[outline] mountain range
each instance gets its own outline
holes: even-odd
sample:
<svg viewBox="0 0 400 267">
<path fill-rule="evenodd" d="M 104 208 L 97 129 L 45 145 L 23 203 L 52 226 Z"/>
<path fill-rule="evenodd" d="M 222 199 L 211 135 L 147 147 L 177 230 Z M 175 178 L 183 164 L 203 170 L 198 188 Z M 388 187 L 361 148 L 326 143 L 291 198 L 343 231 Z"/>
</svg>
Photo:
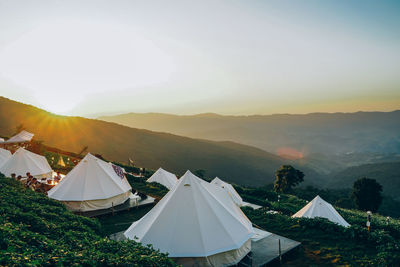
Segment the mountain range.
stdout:
<svg viewBox="0 0 400 267">
<path fill-rule="evenodd" d="M 126 126 L 176 134 L 191 137 L 219 141 L 223 140 L 236 142 L 252 146 L 290 158 L 299 158 L 316 153 L 330 155 L 360 153 L 400 153 L 400 109 L 392 112 L 367 112 L 345 113 L 315 113 L 300 115 L 281 114 L 275 115 L 231 116 L 225 116 L 211 113 L 195 115 L 177 115 L 154 113 L 130 113 L 112 116 L 103 116 L 98 119 L 118 123 Z"/>
<path fill-rule="evenodd" d="M 26 130 L 35 134 L 35 140 L 42 140 L 45 144 L 65 150 L 78 153 L 87 145 L 90 152 L 100 154 L 108 160 L 127 162 L 131 157 L 138 166 L 155 169 L 162 167 L 177 174 L 182 174 L 187 170 L 205 170 L 208 177 L 218 176 L 228 181 L 243 185 L 260 185 L 273 182 L 275 170 L 279 168 L 286 160 L 260 149 L 232 142 L 225 141 L 221 142 L 197 139 L 133 128 L 113 123 L 92 119 L 56 115 L 35 107 L 0 97 L 0 136 L 8 137 L 14 134 L 17 126 L 22 125 Z M 315 173 L 311 170 L 305 170 L 306 173 Z"/>
<path fill-rule="evenodd" d="M 338 136 L 331 141 L 341 148 L 323 153 L 305 153 L 279 156 L 264 150 L 268 147 L 278 147 L 274 139 L 265 140 L 263 149 L 233 142 L 234 138 L 245 132 L 250 133 L 254 126 L 254 136 L 258 140 L 266 139 L 260 133 L 265 130 L 267 135 L 277 134 L 277 128 L 270 130 L 266 126 L 258 125 L 264 116 L 246 117 L 228 117 L 212 114 L 204 114 L 196 116 L 182 116 L 187 123 L 184 128 L 181 119 L 168 126 L 171 117 L 179 119 L 181 116 L 149 114 L 132 116 L 142 118 L 136 126 L 141 128 L 145 126 L 160 131 L 170 129 L 176 131 L 194 131 L 191 127 L 210 133 L 210 129 L 228 129 L 223 125 L 232 124 L 236 120 L 243 125 L 247 125 L 246 131 L 242 131 L 245 127 L 236 127 L 236 136 L 232 127 L 225 133 L 219 131 L 220 139 L 225 137 L 230 141 L 216 141 L 180 136 L 174 134 L 130 127 L 115 123 L 100 120 L 56 115 L 35 107 L 0 97 L 0 136 L 9 138 L 20 124 L 27 130 L 35 134 L 35 140 L 39 140 L 50 146 L 77 153 L 87 146 L 90 152 L 100 154 L 106 159 L 124 163 L 131 157 L 137 166 L 155 169 L 162 167 L 179 175 L 188 170 L 205 170 L 207 178 L 218 176 L 223 179 L 240 185 L 257 186 L 272 183 L 275 178 L 274 172 L 283 164 L 291 164 L 300 169 L 306 174 L 304 185 L 334 188 L 351 188 L 355 179 L 365 176 L 377 179 L 384 187 L 384 193 L 397 198 L 397 192 L 400 188 L 398 172 L 400 157 L 395 146 L 399 140 L 399 134 L 395 131 L 399 128 L 398 111 L 386 113 L 376 112 L 348 114 L 320 114 L 300 115 L 296 118 L 305 118 L 304 121 L 296 121 L 292 115 L 279 115 L 283 121 L 278 122 L 275 116 L 268 117 L 263 121 L 273 121 L 272 125 L 280 125 L 280 129 L 286 129 L 285 135 L 289 134 L 289 128 L 293 128 L 293 140 L 287 144 L 283 142 L 284 138 L 276 138 L 282 147 L 293 147 L 302 140 L 303 147 L 323 147 L 321 140 L 325 140 L 327 147 L 331 146 L 328 136 L 334 135 L 331 124 L 334 120 L 328 117 L 342 117 L 344 121 L 336 121 L 336 132 L 343 132 L 343 136 L 354 136 L 347 140 L 348 147 L 358 147 L 358 152 L 334 153 L 339 151 L 346 152 L 345 146 L 338 141 Z M 382 127 L 367 125 L 363 136 L 360 141 L 355 132 L 361 132 L 363 127 L 362 121 L 378 125 Z M 305 142 L 306 131 L 311 136 L 320 136 L 313 141 Z M 395 145 L 387 151 L 383 149 L 390 142 Z M 349 117 L 357 118 L 352 127 Z M 257 123 L 245 123 L 246 118 Z M 326 124 L 327 129 L 324 133 L 322 124 Z M 377 152 L 367 152 L 374 147 Z M 374 139 L 375 140 L 368 144 L 367 139 Z M 318 126 L 312 125 L 313 118 Z M 297 138 L 296 129 L 300 132 Z M 358 145 L 351 145 L 353 141 Z M 195 123 L 188 119 L 193 118 Z M 283 119 L 290 118 L 288 122 Z M 380 139 L 378 132 L 382 133 Z M 248 139 L 249 135 L 243 134 Z M 316 120 L 315 116 L 321 119 Z"/>
</svg>

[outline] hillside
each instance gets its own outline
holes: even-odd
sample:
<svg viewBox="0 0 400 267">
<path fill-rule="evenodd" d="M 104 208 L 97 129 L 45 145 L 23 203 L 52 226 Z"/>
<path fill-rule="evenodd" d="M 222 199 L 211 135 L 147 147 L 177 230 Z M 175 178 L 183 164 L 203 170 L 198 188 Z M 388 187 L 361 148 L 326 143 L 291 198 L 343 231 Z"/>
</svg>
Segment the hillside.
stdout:
<svg viewBox="0 0 400 267">
<path fill-rule="evenodd" d="M 259 149 L 230 142 L 216 142 L 182 137 L 170 134 L 153 132 L 148 130 L 135 129 L 113 123 L 77 117 L 58 116 L 32 106 L 23 104 L 4 98 L 0 96 L 0 136 L 10 136 L 15 133 L 16 126 L 21 124 L 29 131 L 35 133 L 35 140 L 42 140 L 47 145 L 73 152 L 79 153 L 83 147 L 88 146 L 91 152 L 101 154 L 110 161 L 126 162 L 130 156 L 138 166 L 156 169 L 161 166 L 178 174 L 182 174 L 188 169 L 194 170 L 205 169 L 208 176 L 219 176 L 229 181 L 244 185 L 260 185 L 272 182 L 274 178 L 274 172 L 284 161 L 276 156 Z M 312 170 L 303 170 L 307 174 L 312 174 Z"/>
<path fill-rule="evenodd" d="M 400 200 L 399 194 L 400 182 L 400 162 L 392 162 L 390 163 L 384 163 L 366 164 L 358 166 L 350 167 L 342 171 L 329 175 L 326 179 L 327 182 L 326 187 L 333 188 L 345 188 L 352 187 L 355 180 L 362 177 L 366 177 L 370 178 L 375 179 L 383 186 L 383 192 L 388 195 L 392 196 L 395 200 Z"/>
<path fill-rule="evenodd" d="M 65 206 L 59 202 L 50 199 L 44 195 L 25 188 L 18 182 L 9 178 L 0 177 L 0 266 L 126 266 L 176 266 L 167 256 L 148 247 L 144 247 L 134 241 L 118 242 L 102 237 L 102 228 L 97 220 L 75 215 L 71 212 L 66 210 Z"/>
<path fill-rule="evenodd" d="M 142 114 L 136 113 L 131 113 L 113 116 L 104 116 L 99 118 L 103 120 L 137 128 L 166 132 L 196 138 L 201 138 L 218 141 L 227 140 L 257 147 L 265 150 L 284 154 L 289 153 L 281 148 L 291 148 L 306 155 L 314 153 L 329 154 L 340 154 L 357 152 L 400 153 L 400 110 L 391 112 L 326 113 L 314 113 L 302 115 L 295 115 L 283 114 L 279 115 L 229 116 L 223 116 L 215 114 L 204 114 L 185 116 L 151 113 Z"/>
</svg>

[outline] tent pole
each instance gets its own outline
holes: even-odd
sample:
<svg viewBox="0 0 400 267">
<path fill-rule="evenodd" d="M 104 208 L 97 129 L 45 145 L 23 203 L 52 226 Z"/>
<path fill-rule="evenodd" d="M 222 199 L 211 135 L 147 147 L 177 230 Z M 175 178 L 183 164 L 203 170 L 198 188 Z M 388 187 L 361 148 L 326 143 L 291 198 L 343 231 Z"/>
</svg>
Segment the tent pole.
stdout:
<svg viewBox="0 0 400 267">
<path fill-rule="evenodd" d="M 282 264 L 282 260 L 281 247 L 281 241 L 282 240 L 278 239 L 279 254 L 279 258 L 280 264 Z"/>
</svg>

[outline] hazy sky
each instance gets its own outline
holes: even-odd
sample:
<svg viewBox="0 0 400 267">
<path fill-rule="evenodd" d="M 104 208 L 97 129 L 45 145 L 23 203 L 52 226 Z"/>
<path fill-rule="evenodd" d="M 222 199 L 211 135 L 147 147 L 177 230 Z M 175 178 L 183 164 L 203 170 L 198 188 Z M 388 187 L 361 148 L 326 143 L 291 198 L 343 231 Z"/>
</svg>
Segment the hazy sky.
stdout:
<svg viewBox="0 0 400 267">
<path fill-rule="evenodd" d="M 37 1 L 0 0 L 0 95 L 44 108 L 57 113 L 80 115 L 129 112 L 163 112 L 185 114 L 212 112 L 227 114 L 251 114 L 294 113 L 400 109 L 400 1 L 352 0 L 234 1 L 150 1 L 117 0 L 111 1 L 55 1 Z"/>
</svg>

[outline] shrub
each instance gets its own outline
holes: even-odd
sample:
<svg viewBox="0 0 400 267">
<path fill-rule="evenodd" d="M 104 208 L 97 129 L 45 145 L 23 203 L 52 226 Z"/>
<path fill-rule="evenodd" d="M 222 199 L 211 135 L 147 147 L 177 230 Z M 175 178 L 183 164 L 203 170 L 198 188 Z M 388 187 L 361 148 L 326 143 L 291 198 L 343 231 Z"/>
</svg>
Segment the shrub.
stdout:
<svg viewBox="0 0 400 267">
<path fill-rule="evenodd" d="M 112 265 L 135 266 L 177 266 L 168 256 L 155 250 L 150 246 L 143 246 L 135 241 L 117 242 L 100 236 L 101 226 L 97 220 L 76 215 L 66 210 L 61 203 L 51 200 L 42 194 L 27 190 L 18 182 L 9 178 L 0 178 L 0 266 L 39 265 L 55 265 L 66 266 L 73 265 L 102 266 Z"/>
</svg>

